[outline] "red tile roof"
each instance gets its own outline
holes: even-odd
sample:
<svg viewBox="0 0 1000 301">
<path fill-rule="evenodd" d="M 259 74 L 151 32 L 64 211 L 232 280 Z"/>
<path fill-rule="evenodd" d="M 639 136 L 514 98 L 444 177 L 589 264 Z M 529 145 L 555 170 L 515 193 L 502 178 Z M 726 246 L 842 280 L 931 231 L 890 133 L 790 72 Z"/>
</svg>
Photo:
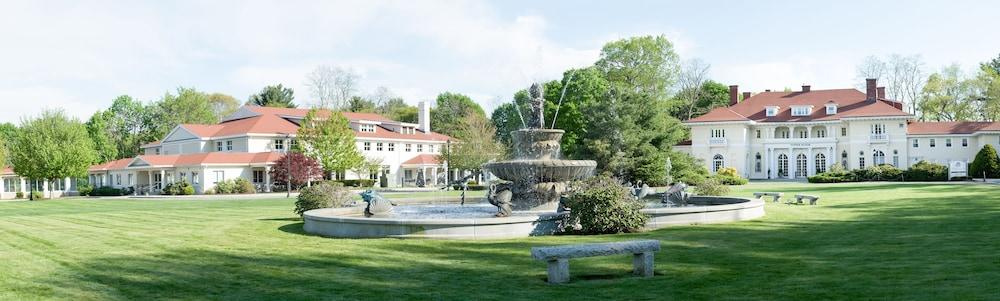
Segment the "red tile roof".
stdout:
<svg viewBox="0 0 1000 301">
<path fill-rule="evenodd" d="M 88 170 L 92 172 L 96 171 L 119 170 L 127 167 L 134 160 L 131 158 L 126 158 L 105 163 L 91 166 Z"/>
<path fill-rule="evenodd" d="M 440 164 L 440 162 L 437 155 L 431 154 L 420 154 L 402 163 L 402 165 L 435 165 Z"/>
<path fill-rule="evenodd" d="M 12 168 L 13 167 L 4 167 L 1 172 L 0 170 L 0 175 L 13 175 L 15 174 Z"/>
<path fill-rule="evenodd" d="M 91 166 L 88 171 L 98 171 L 119 170 L 127 168 L 134 161 L 140 160 L 154 166 L 194 166 L 212 164 L 222 164 L 241 165 L 273 163 L 283 157 L 284 153 L 272 152 L 251 153 L 235 152 L 211 152 L 207 153 L 198 153 L 175 155 L 141 155 L 135 158 L 128 158 Z"/>
<path fill-rule="evenodd" d="M 907 130 L 908 134 L 917 135 L 948 134 L 970 134 L 982 131 L 1000 131 L 1000 122 L 913 122 L 908 124 Z"/>
<path fill-rule="evenodd" d="M 160 144 L 161 142 L 160 140 L 156 140 L 145 144 L 143 144 L 139 147 L 145 147 L 156 146 Z"/>
<path fill-rule="evenodd" d="M 752 120 L 758 122 L 784 122 L 836 120 L 847 117 L 900 116 L 912 116 L 882 101 L 873 102 L 867 102 L 865 93 L 854 89 L 834 89 L 832 90 L 812 90 L 808 92 L 765 92 L 759 93 L 733 106 L 716 108 L 704 115 L 685 121 L 689 123 L 698 122 L 714 122 Z M 813 105 L 811 116 L 791 116 L 791 106 Z M 838 105 L 838 114 L 827 115 L 825 108 L 826 104 L 832 102 Z M 779 110 L 776 116 L 769 117 L 764 113 L 767 106 L 778 106 Z"/>
</svg>

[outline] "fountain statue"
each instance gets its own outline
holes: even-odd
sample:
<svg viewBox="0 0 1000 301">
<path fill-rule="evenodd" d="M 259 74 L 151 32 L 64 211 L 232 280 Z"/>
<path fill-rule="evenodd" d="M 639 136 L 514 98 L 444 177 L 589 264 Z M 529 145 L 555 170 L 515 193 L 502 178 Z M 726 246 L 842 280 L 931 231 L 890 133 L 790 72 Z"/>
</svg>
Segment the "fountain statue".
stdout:
<svg viewBox="0 0 1000 301">
<path fill-rule="evenodd" d="M 498 212 L 494 215 L 497 217 L 506 217 L 511 215 L 512 209 L 512 202 L 511 204 L 512 193 L 509 183 L 501 183 L 499 184 L 491 184 L 487 198 L 488 202 L 498 208 Z"/>
<path fill-rule="evenodd" d="M 530 114 L 525 122 L 526 128 L 511 132 L 515 157 L 511 160 L 487 163 L 482 167 L 499 178 L 511 182 L 510 185 L 498 188 L 511 190 L 512 196 L 510 202 L 513 210 L 555 210 L 559 202 L 559 196 L 566 191 L 568 182 L 591 176 L 596 166 L 596 162 L 591 160 L 560 160 L 560 139 L 565 131 L 557 129 L 544 129 L 544 99 L 541 85 L 536 83 L 529 88 L 530 100 Z"/>
<path fill-rule="evenodd" d="M 364 215 L 367 217 L 378 215 L 384 215 L 392 211 L 394 204 L 375 191 L 368 190 L 363 192 L 359 193 L 366 205 L 364 209 Z"/>
<path fill-rule="evenodd" d="M 684 206 L 688 204 L 691 197 L 691 195 L 686 191 L 687 187 L 686 183 L 681 182 L 670 186 L 667 191 L 663 194 L 663 198 L 662 202 L 672 204 L 676 206 Z"/>
</svg>

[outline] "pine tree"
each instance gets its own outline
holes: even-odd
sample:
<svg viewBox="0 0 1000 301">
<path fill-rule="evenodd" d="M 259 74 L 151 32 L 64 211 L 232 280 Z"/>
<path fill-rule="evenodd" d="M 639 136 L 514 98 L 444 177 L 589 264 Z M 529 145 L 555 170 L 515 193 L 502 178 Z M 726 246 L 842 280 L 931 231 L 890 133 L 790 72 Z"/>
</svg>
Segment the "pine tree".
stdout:
<svg viewBox="0 0 1000 301">
<path fill-rule="evenodd" d="M 1000 177 L 1000 158 L 995 148 L 993 148 L 991 144 L 986 144 L 977 154 L 969 169 L 971 177 L 981 177 L 985 174 L 987 178 L 995 178 Z"/>
</svg>

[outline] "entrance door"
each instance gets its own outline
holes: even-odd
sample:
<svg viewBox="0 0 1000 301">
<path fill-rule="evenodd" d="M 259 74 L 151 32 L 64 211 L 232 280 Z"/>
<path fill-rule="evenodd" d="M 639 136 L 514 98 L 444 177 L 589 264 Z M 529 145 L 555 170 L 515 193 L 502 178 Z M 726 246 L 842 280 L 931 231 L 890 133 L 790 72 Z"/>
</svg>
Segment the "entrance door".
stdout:
<svg viewBox="0 0 1000 301">
<path fill-rule="evenodd" d="M 808 169 L 808 159 L 806 155 L 804 154 L 800 154 L 797 156 L 796 163 L 796 168 L 795 177 L 799 178 L 806 177 Z"/>
<path fill-rule="evenodd" d="M 787 177 L 788 175 L 788 159 L 787 155 L 781 153 L 778 157 L 778 171 L 777 176 L 780 177 Z"/>
</svg>

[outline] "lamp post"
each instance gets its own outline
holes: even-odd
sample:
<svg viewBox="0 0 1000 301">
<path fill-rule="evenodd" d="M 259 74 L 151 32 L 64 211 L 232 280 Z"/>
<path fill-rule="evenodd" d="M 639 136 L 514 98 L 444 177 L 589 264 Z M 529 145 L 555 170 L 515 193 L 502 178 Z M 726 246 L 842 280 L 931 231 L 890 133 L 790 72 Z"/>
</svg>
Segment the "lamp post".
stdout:
<svg viewBox="0 0 1000 301">
<path fill-rule="evenodd" d="M 450 161 L 451 151 L 450 144 L 451 146 L 451 141 L 449 138 L 446 142 L 446 153 L 444 165 L 445 169 L 446 178 L 445 185 L 446 189 L 449 189 L 451 181 L 450 172 Z"/>
</svg>

